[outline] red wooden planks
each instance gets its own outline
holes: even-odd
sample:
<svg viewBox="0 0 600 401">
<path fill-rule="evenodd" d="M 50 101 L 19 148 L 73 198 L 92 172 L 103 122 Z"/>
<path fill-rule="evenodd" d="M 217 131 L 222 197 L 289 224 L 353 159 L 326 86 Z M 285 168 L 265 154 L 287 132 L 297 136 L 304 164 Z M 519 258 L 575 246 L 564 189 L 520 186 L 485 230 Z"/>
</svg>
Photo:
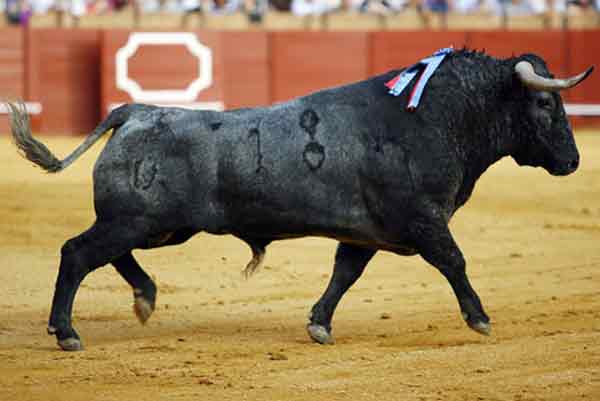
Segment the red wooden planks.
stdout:
<svg viewBox="0 0 600 401">
<path fill-rule="evenodd" d="M 28 32 L 28 45 L 27 52 L 28 58 L 27 81 L 28 85 L 27 99 L 42 102 L 43 111 L 40 117 L 40 130 L 45 133 L 62 134 L 85 134 L 92 130 L 99 121 L 99 100 L 100 60 L 99 56 L 100 30 L 51 29 L 33 29 Z"/>
<path fill-rule="evenodd" d="M 364 32 L 270 32 L 270 45 L 271 71 L 271 101 L 276 102 L 286 100 L 325 88 L 361 80 L 367 78 L 369 74 L 369 34 Z"/>
</svg>

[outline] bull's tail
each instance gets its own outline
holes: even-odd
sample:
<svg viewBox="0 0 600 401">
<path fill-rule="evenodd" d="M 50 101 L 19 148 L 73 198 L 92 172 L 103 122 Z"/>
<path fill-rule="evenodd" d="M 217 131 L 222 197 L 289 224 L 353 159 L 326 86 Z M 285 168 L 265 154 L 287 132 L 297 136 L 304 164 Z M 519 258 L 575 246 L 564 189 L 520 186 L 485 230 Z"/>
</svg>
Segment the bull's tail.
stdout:
<svg viewBox="0 0 600 401">
<path fill-rule="evenodd" d="M 61 171 L 67 167 L 91 147 L 96 141 L 108 131 L 121 125 L 126 121 L 129 115 L 129 111 L 126 105 L 114 110 L 107 118 L 98 125 L 90 135 L 88 135 L 84 142 L 80 145 L 69 155 L 63 160 L 58 159 L 44 144 L 34 138 L 31 132 L 29 116 L 28 116 L 24 103 L 6 102 L 10 112 L 10 124 L 13 139 L 21 155 L 50 173 L 56 173 Z"/>
</svg>

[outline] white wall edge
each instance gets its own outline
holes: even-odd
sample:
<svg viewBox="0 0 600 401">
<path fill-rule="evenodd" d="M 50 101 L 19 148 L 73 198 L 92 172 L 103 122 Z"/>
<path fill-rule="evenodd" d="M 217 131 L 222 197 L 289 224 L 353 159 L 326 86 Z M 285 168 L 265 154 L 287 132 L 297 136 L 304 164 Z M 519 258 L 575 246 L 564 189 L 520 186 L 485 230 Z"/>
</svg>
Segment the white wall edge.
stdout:
<svg viewBox="0 0 600 401">
<path fill-rule="evenodd" d="M 25 106 L 28 114 L 36 115 L 40 114 L 43 110 L 42 104 L 38 102 L 25 102 Z M 9 111 L 5 103 L 0 103 L 0 114 L 8 114 Z"/>
<path fill-rule="evenodd" d="M 573 116 L 600 116 L 600 104 L 587 104 L 569 103 L 565 103 L 564 105 L 566 113 Z"/>
</svg>

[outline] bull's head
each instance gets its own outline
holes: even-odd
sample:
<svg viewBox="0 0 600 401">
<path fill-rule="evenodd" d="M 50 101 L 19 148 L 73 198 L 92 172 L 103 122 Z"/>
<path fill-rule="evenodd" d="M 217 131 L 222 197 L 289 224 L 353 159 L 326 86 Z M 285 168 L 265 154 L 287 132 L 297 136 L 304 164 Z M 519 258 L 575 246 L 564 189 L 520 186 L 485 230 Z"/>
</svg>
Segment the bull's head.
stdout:
<svg viewBox="0 0 600 401">
<path fill-rule="evenodd" d="M 559 91 L 571 88 L 584 80 L 592 72 L 593 66 L 577 76 L 564 79 L 556 79 L 551 77 L 543 61 L 536 57 L 528 57 L 515 64 L 514 71 L 523 95 L 518 113 L 521 117 L 519 126 L 520 144 L 519 149 L 513 154 L 513 158 L 520 165 L 541 166 L 553 175 L 567 175 L 575 171 L 579 164 L 579 155 L 570 125 L 565 112 Z"/>
</svg>

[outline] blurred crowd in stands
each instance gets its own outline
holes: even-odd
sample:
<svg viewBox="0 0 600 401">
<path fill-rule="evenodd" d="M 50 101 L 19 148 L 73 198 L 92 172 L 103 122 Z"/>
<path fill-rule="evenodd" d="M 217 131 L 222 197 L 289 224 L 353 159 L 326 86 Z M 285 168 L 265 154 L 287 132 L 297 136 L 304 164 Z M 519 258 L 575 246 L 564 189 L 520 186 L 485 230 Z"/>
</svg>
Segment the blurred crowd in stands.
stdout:
<svg viewBox="0 0 600 401">
<path fill-rule="evenodd" d="M 183 16 L 195 14 L 222 15 L 244 12 L 252 21 L 258 22 L 265 13 L 270 11 L 287 12 L 300 16 L 320 15 L 338 12 L 388 14 L 395 14 L 411 8 L 420 12 L 469 14 L 474 13 L 485 13 L 503 15 L 537 15 L 551 13 L 563 14 L 567 12 L 582 10 L 599 10 L 600 0 L 0 0 L 0 9 L 5 15 L 8 22 L 14 24 L 26 24 L 32 15 L 53 12 L 67 14 L 76 19 L 84 15 L 106 15 L 130 8 L 135 14 L 150 13 L 170 13 L 179 14 Z"/>
</svg>

